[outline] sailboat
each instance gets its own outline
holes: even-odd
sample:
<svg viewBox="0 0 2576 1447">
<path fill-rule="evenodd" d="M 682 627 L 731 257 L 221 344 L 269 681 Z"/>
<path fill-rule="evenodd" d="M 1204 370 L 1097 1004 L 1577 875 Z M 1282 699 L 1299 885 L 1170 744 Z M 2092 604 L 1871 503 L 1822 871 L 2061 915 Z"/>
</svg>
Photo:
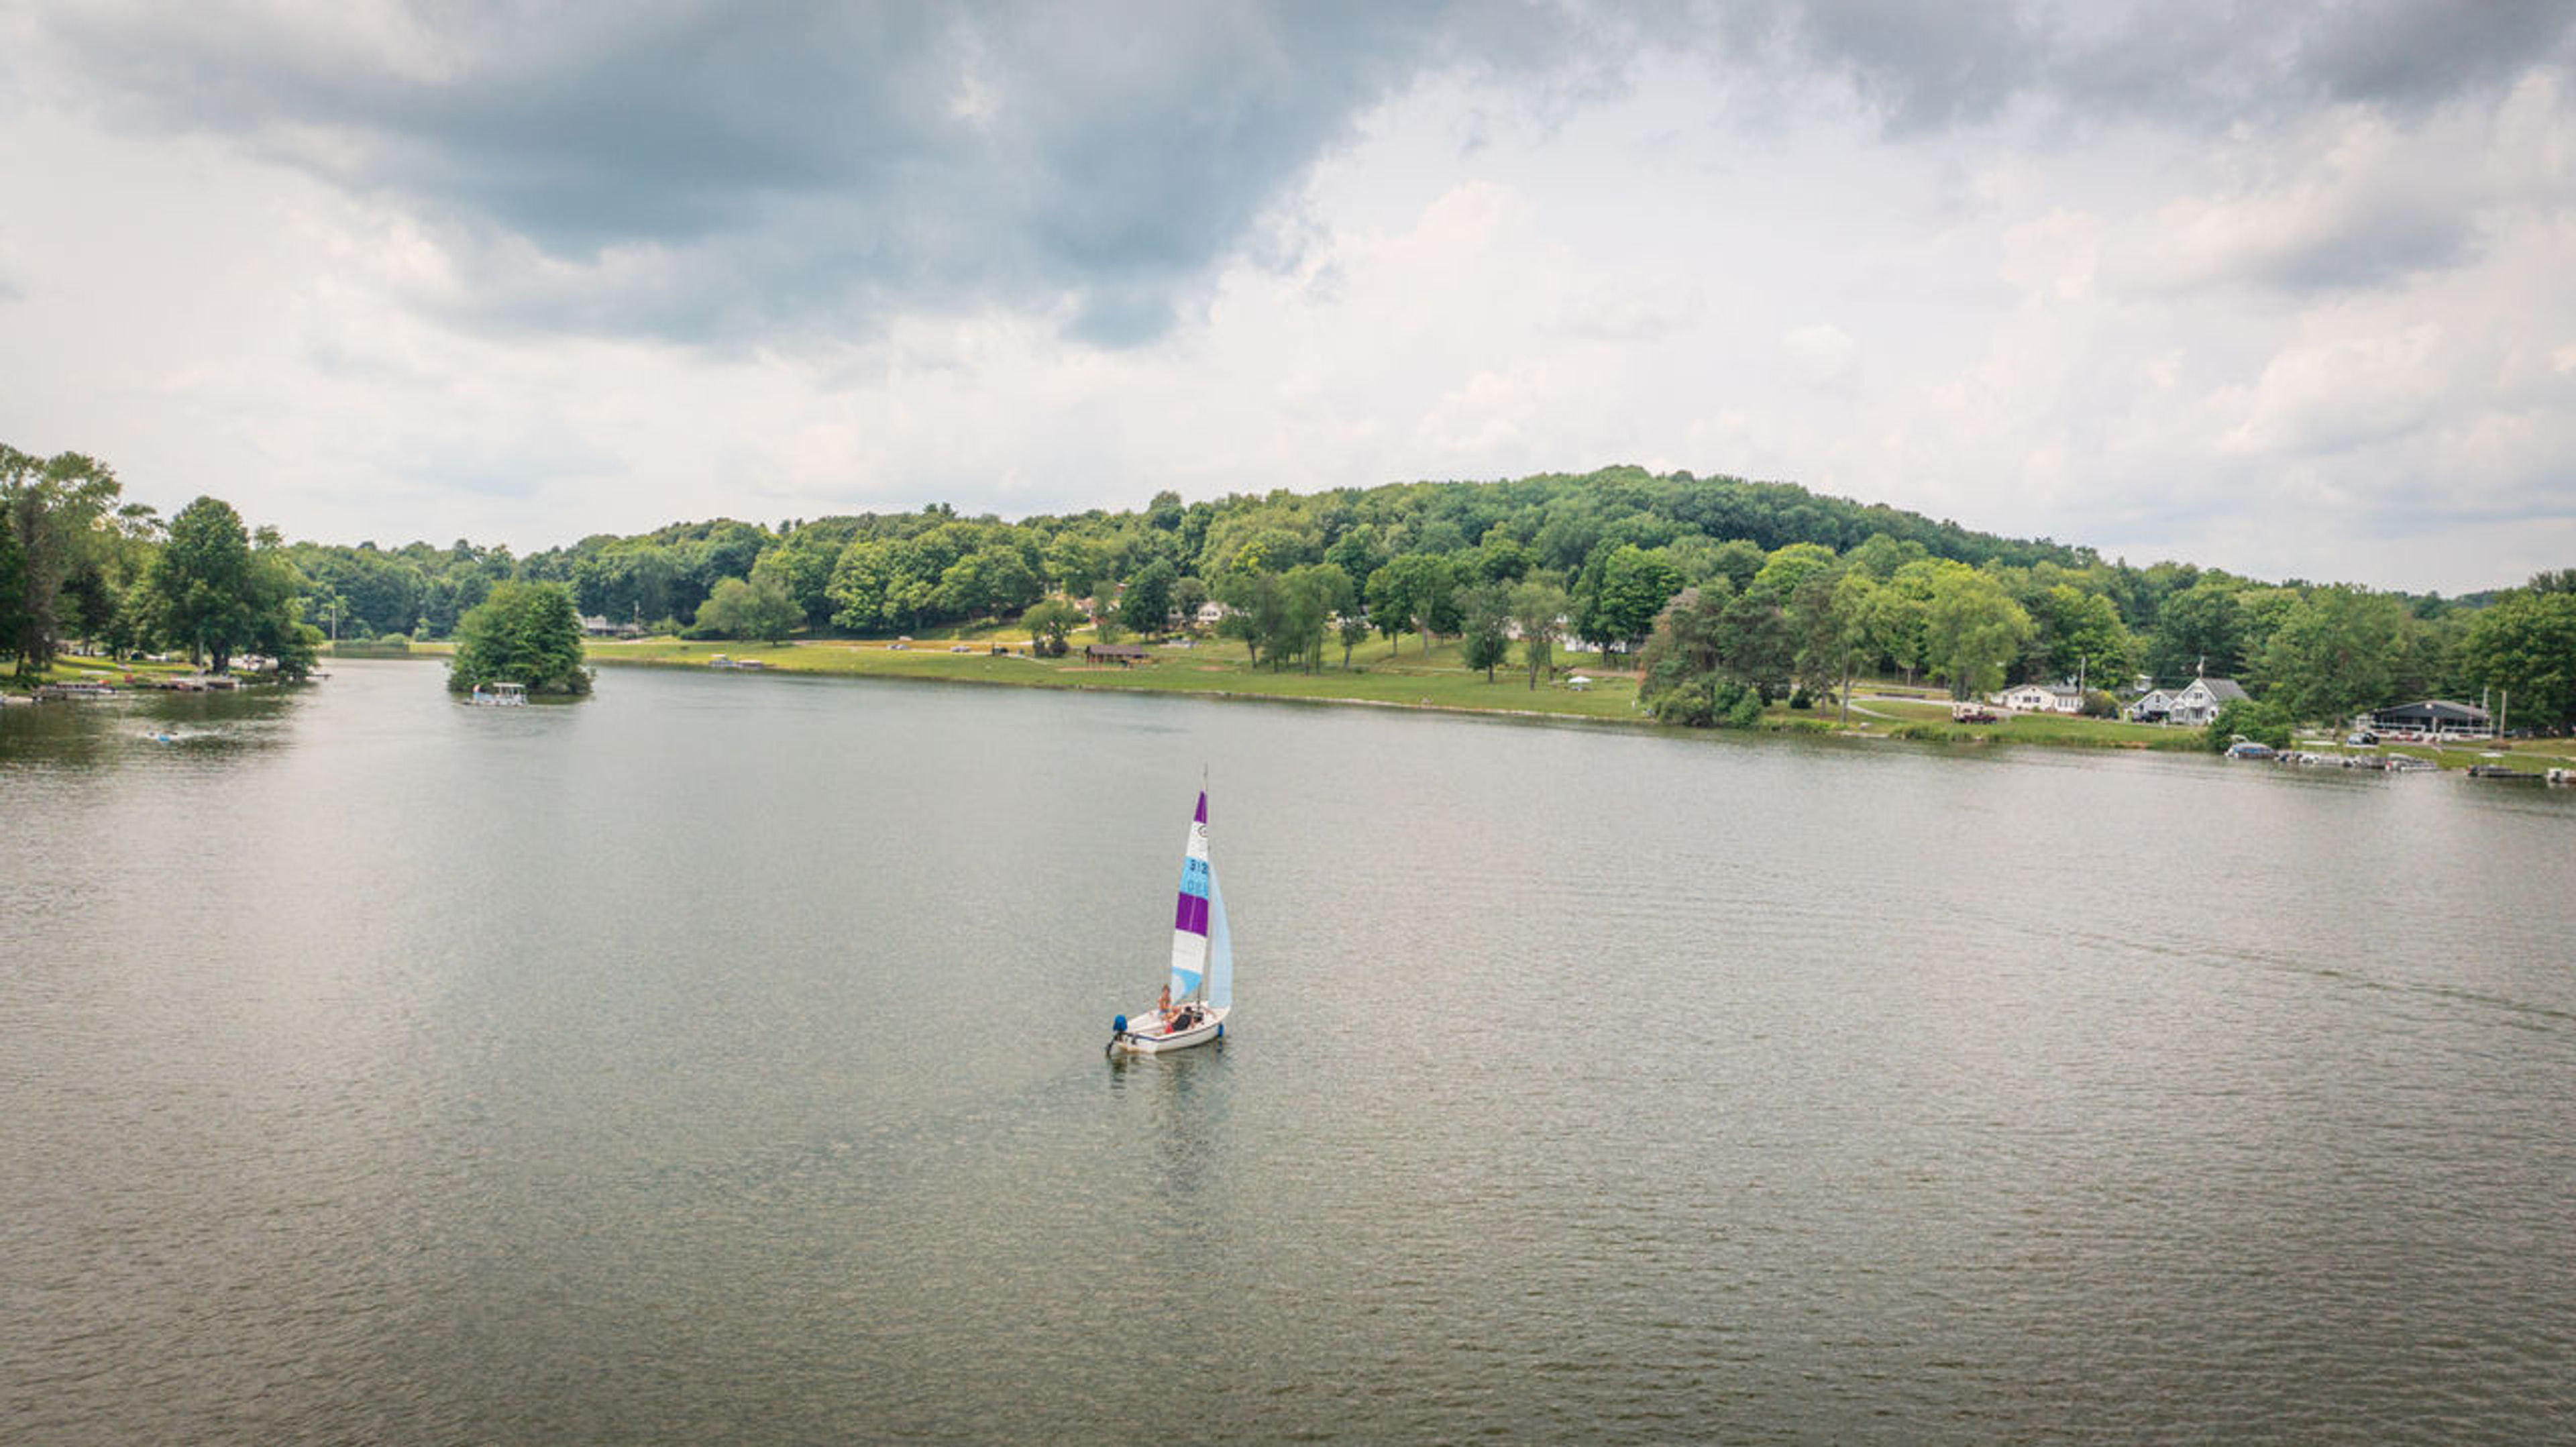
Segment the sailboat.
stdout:
<svg viewBox="0 0 2576 1447">
<path fill-rule="evenodd" d="M 1231 1005 L 1231 945 L 1223 900 L 1209 851 L 1207 795 L 1203 786 L 1187 837 L 1177 901 L 1168 983 L 1164 1002 L 1133 1019 L 1123 1014 L 1114 1019 L 1110 1050 L 1152 1054 L 1198 1046 L 1222 1038 Z"/>
</svg>

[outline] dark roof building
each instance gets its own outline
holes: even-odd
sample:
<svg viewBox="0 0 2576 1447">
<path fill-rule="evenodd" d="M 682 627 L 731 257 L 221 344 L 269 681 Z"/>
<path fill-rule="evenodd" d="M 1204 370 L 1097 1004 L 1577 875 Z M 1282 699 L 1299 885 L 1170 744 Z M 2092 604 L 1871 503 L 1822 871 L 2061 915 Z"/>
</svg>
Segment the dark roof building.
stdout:
<svg viewBox="0 0 2576 1447">
<path fill-rule="evenodd" d="M 2384 730 L 2484 734 L 2492 731 L 2491 717 L 2484 708 L 2446 700 L 2426 700 L 2377 710 L 2370 716 L 2371 726 Z"/>
</svg>

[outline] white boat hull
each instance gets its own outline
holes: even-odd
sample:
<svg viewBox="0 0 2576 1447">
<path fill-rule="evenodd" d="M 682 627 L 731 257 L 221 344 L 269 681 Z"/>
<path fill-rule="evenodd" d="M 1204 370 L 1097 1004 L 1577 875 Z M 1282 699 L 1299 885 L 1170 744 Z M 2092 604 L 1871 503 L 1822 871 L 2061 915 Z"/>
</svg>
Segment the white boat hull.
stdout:
<svg viewBox="0 0 2576 1447">
<path fill-rule="evenodd" d="M 1174 1031 L 1153 1020 L 1151 1011 L 1145 1012 L 1126 1028 L 1115 1033 L 1111 1045 L 1113 1050 L 1144 1054 L 1165 1053 L 1207 1044 L 1222 1037 L 1228 1009 L 1202 1008 L 1202 1018 L 1187 1030 Z"/>
</svg>

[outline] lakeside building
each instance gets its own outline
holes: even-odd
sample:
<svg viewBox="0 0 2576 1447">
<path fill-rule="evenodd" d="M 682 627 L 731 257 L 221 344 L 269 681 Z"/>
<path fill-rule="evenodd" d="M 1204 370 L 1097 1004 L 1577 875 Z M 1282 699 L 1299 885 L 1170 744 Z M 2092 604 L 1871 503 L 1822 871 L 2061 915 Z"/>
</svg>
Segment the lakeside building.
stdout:
<svg viewBox="0 0 2576 1447">
<path fill-rule="evenodd" d="M 2026 683 L 2006 690 L 1993 699 L 2000 706 L 2019 712 L 2046 712 L 2074 715 L 2082 711 L 2082 692 L 2065 683 L 2053 684 Z"/>
<path fill-rule="evenodd" d="M 2485 708 L 2447 700 L 2428 700 L 2383 708 L 2364 716 L 2363 726 L 2390 736 L 2438 738 L 2492 738 L 2495 732 L 2492 717 Z"/>
<path fill-rule="evenodd" d="M 2232 679 L 2204 677 L 2196 677 L 2190 684 L 2175 690 L 2153 689 L 2129 705 L 2127 712 L 2132 721 L 2198 726 L 2208 724 L 2226 702 L 2249 699 L 2250 695 Z"/>
</svg>

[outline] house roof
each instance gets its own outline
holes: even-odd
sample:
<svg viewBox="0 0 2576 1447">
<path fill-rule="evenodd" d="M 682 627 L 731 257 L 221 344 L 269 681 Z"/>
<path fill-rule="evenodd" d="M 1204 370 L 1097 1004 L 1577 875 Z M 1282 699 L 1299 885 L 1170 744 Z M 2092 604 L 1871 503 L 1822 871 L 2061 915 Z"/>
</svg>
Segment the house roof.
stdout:
<svg viewBox="0 0 2576 1447">
<path fill-rule="evenodd" d="M 2202 677 L 2194 681 L 2204 686 L 2211 696 L 2219 702 L 2250 699 L 2250 695 L 2232 679 Z"/>
<path fill-rule="evenodd" d="M 2374 719 L 2390 721 L 2410 721 L 2485 724 L 2490 716 L 2484 708 L 2447 700 L 2426 700 L 2415 703 L 2382 708 L 2373 714 Z"/>
</svg>

